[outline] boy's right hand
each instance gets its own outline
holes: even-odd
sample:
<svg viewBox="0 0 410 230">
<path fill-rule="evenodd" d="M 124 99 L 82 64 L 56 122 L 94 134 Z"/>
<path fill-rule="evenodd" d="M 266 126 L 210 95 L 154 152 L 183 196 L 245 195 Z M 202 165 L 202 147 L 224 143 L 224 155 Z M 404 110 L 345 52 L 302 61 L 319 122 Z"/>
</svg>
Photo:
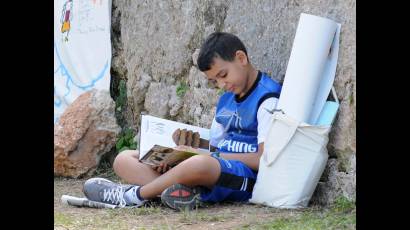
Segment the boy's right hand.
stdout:
<svg viewBox="0 0 410 230">
<path fill-rule="evenodd" d="M 181 145 L 190 146 L 194 148 L 198 148 L 200 144 L 200 136 L 198 132 L 193 132 L 192 130 L 182 129 L 179 129 L 175 130 L 172 136 L 173 140 L 174 141 L 176 145 Z"/>
<path fill-rule="evenodd" d="M 151 166 L 153 170 L 157 171 L 157 172 L 162 174 L 166 172 L 172 168 L 166 164 L 161 163 L 160 165 L 156 166 Z"/>
</svg>

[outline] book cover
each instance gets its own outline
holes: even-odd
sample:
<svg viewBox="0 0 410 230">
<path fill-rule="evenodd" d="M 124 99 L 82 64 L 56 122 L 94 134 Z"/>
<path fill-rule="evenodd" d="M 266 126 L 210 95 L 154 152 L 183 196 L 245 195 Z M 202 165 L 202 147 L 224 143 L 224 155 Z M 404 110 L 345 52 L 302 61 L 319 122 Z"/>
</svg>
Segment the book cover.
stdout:
<svg viewBox="0 0 410 230">
<path fill-rule="evenodd" d="M 157 164 L 153 162 L 158 162 L 160 157 L 161 157 L 165 154 L 167 154 L 167 158 L 173 156 L 177 157 L 179 159 L 183 159 L 182 155 L 191 156 L 197 151 L 190 151 L 189 148 L 182 151 L 181 149 L 175 149 L 176 145 L 172 137 L 173 133 L 178 129 L 185 129 L 194 131 L 199 133 L 201 139 L 208 140 L 210 135 L 210 130 L 208 129 L 192 125 L 185 124 L 183 123 L 160 118 L 155 117 L 150 115 L 141 115 L 140 141 L 139 144 L 140 160 L 144 159 L 144 161 L 148 164 L 150 163 Z M 145 160 L 149 158 L 144 156 L 150 151 L 150 161 L 145 161 Z M 208 152 L 209 149 L 200 148 L 197 150 Z M 186 152 L 183 154 L 180 152 Z"/>
</svg>

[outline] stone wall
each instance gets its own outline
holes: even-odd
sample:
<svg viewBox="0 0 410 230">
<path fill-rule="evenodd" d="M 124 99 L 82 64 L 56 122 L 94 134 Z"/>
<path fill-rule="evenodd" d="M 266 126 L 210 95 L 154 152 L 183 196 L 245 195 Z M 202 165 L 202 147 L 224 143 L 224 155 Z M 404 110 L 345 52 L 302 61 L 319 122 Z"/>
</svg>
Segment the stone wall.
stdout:
<svg viewBox="0 0 410 230">
<path fill-rule="evenodd" d="M 251 61 L 257 69 L 270 73 L 273 79 L 283 80 L 291 50 L 300 14 L 307 13 L 332 19 L 342 24 L 339 58 L 335 82 L 334 84 L 341 104 L 338 116 L 331 133 L 328 149 L 331 159 L 326 170 L 331 173 L 324 173 L 313 200 L 326 204 L 331 203 L 340 194 L 355 200 L 356 185 L 355 181 L 356 127 L 356 0 L 350 0 L 303 0 L 220 1 L 172 0 L 168 1 L 154 0 L 150 1 L 138 0 L 127 1 L 113 0 L 112 29 L 113 52 L 112 71 L 113 82 L 123 79 L 127 80 L 127 105 L 122 110 L 126 126 L 135 127 L 138 131 L 139 113 L 145 112 L 156 116 L 202 126 L 209 128 L 215 111 L 214 106 L 218 99 L 218 89 L 209 88 L 201 72 L 196 68 L 192 56 L 201 45 L 206 36 L 215 31 L 222 31 L 234 33 L 245 43 Z"/>
</svg>

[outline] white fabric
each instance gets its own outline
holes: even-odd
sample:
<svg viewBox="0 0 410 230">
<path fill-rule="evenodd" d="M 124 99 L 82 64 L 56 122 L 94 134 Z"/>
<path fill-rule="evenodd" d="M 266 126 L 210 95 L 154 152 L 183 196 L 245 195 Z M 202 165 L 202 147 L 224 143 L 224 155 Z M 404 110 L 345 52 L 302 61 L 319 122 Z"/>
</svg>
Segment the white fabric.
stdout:
<svg viewBox="0 0 410 230">
<path fill-rule="evenodd" d="M 110 30 L 111 24 L 111 0 L 96 0 L 92 1 L 76 0 L 55 0 L 54 3 L 54 122 L 55 124 L 68 105 L 69 105 L 81 94 L 92 89 L 96 89 L 109 90 L 110 80 L 111 52 Z"/>
<path fill-rule="evenodd" d="M 136 186 L 134 186 L 126 191 L 123 196 L 125 201 L 127 205 L 132 206 L 137 205 L 135 206 L 140 206 L 144 204 L 147 201 L 145 200 L 141 200 L 137 195 L 137 191 L 140 186 L 134 185 Z"/>
<path fill-rule="evenodd" d="M 290 57 L 288 63 L 280 98 L 278 104 L 278 109 L 282 109 L 285 113 L 298 120 L 314 125 L 325 103 L 331 89 L 335 75 L 338 56 L 339 42 L 340 24 L 328 19 L 307 14 L 302 13 L 297 28 Z"/>
<path fill-rule="evenodd" d="M 271 113 L 267 111 L 271 111 L 276 108 L 276 107 L 278 100 L 278 99 L 273 97 L 265 100 L 260 106 L 257 112 L 258 130 L 258 144 L 264 142 L 266 136 L 269 129 L 269 128 Z M 218 143 L 223 139 L 225 134 L 224 132 L 224 128 L 221 124 L 216 121 L 215 116 L 214 118 L 211 125 L 210 132 L 210 145 L 214 146 L 218 146 Z"/>
<path fill-rule="evenodd" d="M 299 208 L 306 207 L 314 191 L 327 162 L 328 156 L 326 146 L 328 142 L 328 134 L 330 130 L 330 126 L 312 126 L 305 123 L 301 123 L 280 112 L 275 112 L 271 117 L 271 125 L 264 146 L 264 151 L 260 159 L 258 174 L 250 202 L 278 208 Z"/>
<path fill-rule="evenodd" d="M 210 132 L 210 145 L 215 147 L 219 145 L 217 144 L 223 139 L 225 134 L 224 132 L 224 128 L 222 124 L 218 123 L 214 117 L 211 125 Z"/>
<path fill-rule="evenodd" d="M 279 101 L 277 107 L 280 112 L 276 111 L 270 116 L 271 122 L 269 130 L 265 140 L 264 151 L 260 159 L 258 174 L 250 202 L 278 208 L 301 208 L 307 206 L 326 165 L 328 157 L 327 149 L 328 137 L 331 126 L 327 125 L 316 126 L 308 124 L 315 124 L 322 110 L 331 89 L 336 71 L 340 25 L 331 20 L 311 15 L 301 14 L 294 41 Z M 332 113 L 329 120 L 333 119 L 334 113 Z"/>
<path fill-rule="evenodd" d="M 341 24 L 337 23 L 337 27 L 331 48 L 331 51 L 326 60 L 326 63 L 323 71 L 319 88 L 315 99 L 313 103 L 313 108 L 311 112 L 308 124 L 317 124 L 320 114 L 324 107 L 330 91 L 331 91 L 335 76 L 338 57 L 339 45 L 339 40 L 340 34 Z M 335 97 L 335 99 L 338 104 L 338 99 Z"/>
</svg>

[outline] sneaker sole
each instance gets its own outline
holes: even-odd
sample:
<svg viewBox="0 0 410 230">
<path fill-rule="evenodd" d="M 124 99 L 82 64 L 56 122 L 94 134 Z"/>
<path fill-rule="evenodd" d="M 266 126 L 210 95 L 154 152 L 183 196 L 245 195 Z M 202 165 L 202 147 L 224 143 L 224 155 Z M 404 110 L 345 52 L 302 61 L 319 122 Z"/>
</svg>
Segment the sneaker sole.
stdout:
<svg viewBox="0 0 410 230">
<path fill-rule="evenodd" d="M 161 202 L 170 208 L 178 211 L 182 211 L 188 209 L 188 210 L 192 210 L 198 207 L 199 205 L 199 201 L 200 193 L 196 193 L 194 189 L 188 187 L 181 184 L 175 184 L 163 191 L 161 195 Z"/>
</svg>

